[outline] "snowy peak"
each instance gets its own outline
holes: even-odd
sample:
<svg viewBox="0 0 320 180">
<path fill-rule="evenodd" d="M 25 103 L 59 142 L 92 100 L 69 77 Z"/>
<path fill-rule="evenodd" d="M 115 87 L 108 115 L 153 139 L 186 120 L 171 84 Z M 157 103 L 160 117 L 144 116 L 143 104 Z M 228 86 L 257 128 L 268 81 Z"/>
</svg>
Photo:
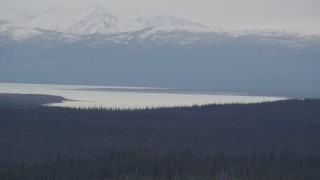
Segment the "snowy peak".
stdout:
<svg viewBox="0 0 320 180">
<path fill-rule="evenodd" d="M 117 18 L 112 15 L 104 10 L 100 5 L 96 5 L 87 8 L 73 9 L 66 9 L 55 6 L 50 8 L 47 10 L 33 17 L 29 22 L 32 26 L 48 30 L 78 34 L 84 34 L 105 33 L 109 33 L 121 31 L 122 29 L 117 23 Z"/>
</svg>

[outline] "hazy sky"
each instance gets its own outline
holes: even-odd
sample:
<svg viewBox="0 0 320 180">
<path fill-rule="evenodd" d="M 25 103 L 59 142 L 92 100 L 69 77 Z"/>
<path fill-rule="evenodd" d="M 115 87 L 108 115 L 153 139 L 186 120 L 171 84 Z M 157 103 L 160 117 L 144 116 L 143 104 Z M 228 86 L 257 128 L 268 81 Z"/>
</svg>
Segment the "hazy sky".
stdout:
<svg viewBox="0 0 320 180">
<path fill-rule="evenodd" d="M 20 9 L 31 8 L 43 8 L 52 5 L 58 5 L 70 8 L 89 6 L 95 4 L 100 4 L 109 9 L 119 10 L 132 9 L 143 9 L 154 10 L 190 19 L 194 21 L 202 23 L 209 26 L 220 26 L 227 29 L 261 28 L 266 28 L 289 29 L 293 31 L 301 31 L 311 33 L 320 33 L 320 0 L 0 0 L 0 7 L 4 7 L 8 6 Z"/>
</svg>

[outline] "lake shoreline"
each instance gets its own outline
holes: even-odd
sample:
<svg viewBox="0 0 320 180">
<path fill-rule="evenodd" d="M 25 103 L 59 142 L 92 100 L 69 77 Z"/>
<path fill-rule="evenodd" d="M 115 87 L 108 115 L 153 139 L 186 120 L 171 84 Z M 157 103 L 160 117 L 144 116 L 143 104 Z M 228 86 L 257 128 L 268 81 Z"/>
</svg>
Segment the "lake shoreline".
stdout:
<svg viewBox="0 0 320 180">
<path fill-rule="evenodd" d="M 168 107 L 187 106 L 213 104 L 242 104 L 275 101 L 289 99 L 288 97 L 262 96 L 256 96 L 246 93 L 236 93 L 201 90 L 175 89 L 166 88 L 138 87 L 108 86 L 91 86 L 69 85 L 55 85 L 33 84 L 0 83 L 0 93 L 27 94 L 46 94 L 64 97 L 67 101 L 47 105 L 51 106 L 85 108 L 94 108 L 101 107 L 105 108 L 140 109 L 150 107 Z"/>
</svg>

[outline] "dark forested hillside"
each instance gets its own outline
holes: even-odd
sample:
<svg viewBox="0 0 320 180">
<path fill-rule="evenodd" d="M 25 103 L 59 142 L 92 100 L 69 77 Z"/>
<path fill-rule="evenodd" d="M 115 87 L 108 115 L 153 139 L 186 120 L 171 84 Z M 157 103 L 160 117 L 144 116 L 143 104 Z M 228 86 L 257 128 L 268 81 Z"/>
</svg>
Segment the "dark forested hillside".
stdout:
<svg viewBox="0 0 320 180">
<path fill-rule="evenodd" d="M 63 101 L 67 99 L 64 98 L 59 96 L 48 95 L 30 94 L 12 94 L 0 93 L 0 108 L 3 107 L 26 107 L 24 108 L 35 106 L 40 106 L 51 103 L 58 103 Z"/>
<path fill-rule="evenodd" d="M 307 100 L 292 100 L 255 104 L 214 105 L 187 107 L 166 108 L 134 110 L 79 109 L 46 107 L 20 108 L 0 108 L 0 168 L 1 172 L 0 179 L 43 179 L 142 179 L 204 179 L 247 179 L 320 179 L 320 100 Z"/>
</svg>

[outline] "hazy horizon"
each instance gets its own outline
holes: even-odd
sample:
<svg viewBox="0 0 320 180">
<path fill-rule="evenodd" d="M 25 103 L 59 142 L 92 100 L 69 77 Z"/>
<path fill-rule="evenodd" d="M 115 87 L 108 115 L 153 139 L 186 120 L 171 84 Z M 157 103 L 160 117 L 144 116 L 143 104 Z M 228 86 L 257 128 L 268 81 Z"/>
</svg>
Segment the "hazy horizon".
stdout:
<svg viewBox="0 0 320 180">
<path fill-rule="evenodd" d="M 198 22 L 210 27 L 221 27 L 226 30 L 257 29 L 278 29 L 301 33 L 312 34 L 320 34 L 320 24 L 318 21 L 320 16 L 320 12 L 317 7 L 320 7 L 320 1 L 312 0 L 284 0 L 280 2 L 274 0 L 264 1 L 245 0 L 236 2 L 229 0 L 225 1 L 217 0 L 213 1 L 205 0 L 198 1 L 192 0 L 187 3 L 181 0 L 163 1 L 154 1 L 140 0 L 132 2 L 110 0 L 106 1 L 96 0 L 91 1 L 85 0 L 76 1 L 72 0 L 65 1 L 59 0 L 54 1 L 50 0 L 43 1 L 37 0 L 32 0 L 27 2 L 19 0 L 4 0 L 0 2 L 0 8 L 4 8 L 9 7 L 24 11 L 34 11 L 47 8 L 53 5 L 57 5 L 66 8 L 79 8 L 86 7 L 97 4 L 101 4 L 108 11 L 130 14 L 134 11 L 139 11 L 158 12 L 168 14 Z"/>
</svg>

